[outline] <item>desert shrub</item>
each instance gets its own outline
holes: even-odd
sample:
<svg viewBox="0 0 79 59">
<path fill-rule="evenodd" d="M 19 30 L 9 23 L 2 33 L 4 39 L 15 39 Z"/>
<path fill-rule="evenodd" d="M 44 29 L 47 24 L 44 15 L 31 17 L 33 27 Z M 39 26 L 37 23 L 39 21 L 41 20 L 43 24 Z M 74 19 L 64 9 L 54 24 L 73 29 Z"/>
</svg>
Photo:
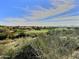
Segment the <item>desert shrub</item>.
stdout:
<svg viewBox="0 0 79 59">
<path fill-rule="evenodd" d="M 5 46 L 0 44 L 0 55 L 2 55 L 5 48 Z"/>
<path fill-rule="evenodd" d="M 70 33 L 72 32 L 68 33 L 70 31 L 70 30 L 61 31 L 64 29 L 60 30 L 55 30 L 57 29 L 49 31 L 49 35 L 40 35 L 32 44 L 33 47 L 39 51 L 41 51 L 41 54 L 42 58 L 40 59 L 63 59 L 63 56 L 67 56 L 67 57 L 72 54 L 72 52 L 76 49 L 74 48 L 78 47 L 78 45 L 76 41 L 77 41 L 79 40 L 74 38 L 74 37 L 72 39 L 72 36 L 74 36 L 74 34 L 75 33 Z M 68 32 L 66 33 L 65 33 L 63 32 Z M 69 35 L 71 34 L 73 35 Z M 64 34 L 66 35 L 63 35 Z"/>
<path fill-rule="evenodd" d="M 3 40 L 7 38 L 7 35 L 4 33 L 0 33 L 0 40 Z"/>
<path fill-rule="evenodd" d="M 39 59 L 38 55 L 39 55 L 37 51 L 33 48 L 32 47 L 31 45 L 29 45 L 21 47 L 21 50 L 16 51 L 12 49 L 9 49 L 7 53 L 6 52 L 6 56 L 10 56 L 5 58 L 4 56 L 4 59 Z"/>
<path fill-rule="evenodd" d="M 23 46 L 19 46 L 20 48 L 21 49 L 10 50 L 14 52 L 9 53 L 10 58 L 8 59 L 64 59 L 65 58 L 66 59 L 70 56 L 68 55 L 72 55 L 73 51 L 78 47 L 78 42 L 79 42 L 78 38 L 75 37 L 77 37 L 76 34 L 75 30 L 74 29 L 70 30 L 72 29 L 65 29 L 67 28 L 62 29 L 64 28 L 60 29 L 62 28 L 56 29 L 58 28 L 51 30 L 48 32 L 48 36 L 47 34 L 39 34 L 36 38 L 31 41 L 28 41 L 30 42 L 26 44 L 27 41 L 25 41 L 26 39 L 24 41 L 20 41 L 20 43 L 18 40 L 19 44 Z M 17 46 L 16 47 L 17 49 Z"/>
<path fill-rule="evenodd" d="M 21 30 L 18 30 L 18 32 L 13 33 L 10 35 L 9 36 L 10 39 L 22 38 L 25 38 L 26 36 L 25 32 Z"/>
<path fill-rule="evenodd" d="M 33 38 L 37 36 L 37 34 L 33 33 L 27 33 L 26 36 L 28 37 L 32 37 Z"/>
<path fill-rule="evenodd" d="M 23 32 L 19 33 L 18 34 L 18 35 L 14 37 L 17 38 L 26 37 L 26 34 Z"/>
<path fill-rule="evenodd" d="M 38 55 L 39 57 L 39 55 L 37 51 L 30 45 L 23 47 L 21 52 L 14 57 L 14 59 L 39 59 Z"/>
<path fill-rule="evenodd" d="M 34 27 L 33 25 L 32 29 L 37 30 L 41 30 L 41 27 Z"/>
<path fill-rule="evenodd" d="M 21 39 L 17 40 L 16 44 L 11 46 L 11 47 L 6 49 L 4 55 L 8 56 L 10 56 L 5 58 L 5 57 L 2 59 L 40 59 L 39 55 L 39 51 L 38 53 L 36 49 L 35 51 L 35 47 L 34 49 L 30 44 L 31 44 L 31 39 L 26 39 L 28 40 L 24 39 Z"/>
</svg>

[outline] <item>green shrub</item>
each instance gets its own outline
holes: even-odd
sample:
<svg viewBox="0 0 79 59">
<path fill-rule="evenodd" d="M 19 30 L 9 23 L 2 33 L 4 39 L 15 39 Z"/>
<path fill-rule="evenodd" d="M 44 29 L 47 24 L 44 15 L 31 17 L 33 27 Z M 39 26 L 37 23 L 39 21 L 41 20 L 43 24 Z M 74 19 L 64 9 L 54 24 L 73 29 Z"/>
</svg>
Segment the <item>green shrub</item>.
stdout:
<svg viewBox="0 0 79 59">
<path fill-rule="evenodd" d="M 22 41 L 20 41 L 16 40 L 20 43 L 18 44 L 20 45 L 16 46 L 9 51 L 8 49 L 8 52 L 10 54 L 7 54 L 11 57 L 8 59 L 65 59 L 63 58 L 68 59 L 69 56 L 72 55 L 72 54 L 78 46 L 79 40 L 77 37 L 78 37 L 77 32 L 76 33 L 75 29 L 71 28 L 73 29 L 61 28 L 56 29 L 58 28 L 54 29 L 48 32 L 48 36 L 47 34 L 40 34 L 35 38 L 28 42 L 30 43 L 27 43 L 26 39 L 22 39 Z"/>
<path fill-rule="evenodd" d="M 4 33 L 0 33 L 0 40 L 3 40 L 7 38 L 7 35 Z"/>
<path fill-rule="evenodd" d="M 63 56 L 65 56 L 67 57 L 72 54 L 72 52 L 75 50 L 75 48 L 77 48 L 78 47 L 78 43 L 77 43 L 78 39 L 77 39 L 74 37 L 75 34 L 74 34 L 74 30 L 72 31 L 72 33 L 70 32 L 70 30 L 65 30 L 65 31 L 62 31 L 63 29 L 57 30 L 55 29 L 55 30 L 51 30 L 51 31 L 49 31 L 49 35 L 42 35 L 37 38 L 36 40 L 32 43 L 32 45 L 36 50 L 41 51 L 41 55 L 43 58 L 40 59 L 63 59 Z M 68 33 L 69 31 L 70 33 Z M 67 33 L 66 33 L 67 32 Z M 72 34 L 72 35 L 71 34 Z"/>
</svg>

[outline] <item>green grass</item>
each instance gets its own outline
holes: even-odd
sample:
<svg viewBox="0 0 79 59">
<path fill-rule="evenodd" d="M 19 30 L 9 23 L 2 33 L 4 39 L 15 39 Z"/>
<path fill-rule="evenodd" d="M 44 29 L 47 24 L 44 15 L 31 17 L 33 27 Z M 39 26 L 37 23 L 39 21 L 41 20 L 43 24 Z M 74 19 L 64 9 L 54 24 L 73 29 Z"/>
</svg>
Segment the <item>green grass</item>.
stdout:
<svg viewBox="0 0 79 59">
<path fill-rule="evenodd" d="M 28 34 L 35 33 L 46 33 L 50 30 L 44 29 L 42 30 L 33 30 L 25 32 Z"/>
</svg>

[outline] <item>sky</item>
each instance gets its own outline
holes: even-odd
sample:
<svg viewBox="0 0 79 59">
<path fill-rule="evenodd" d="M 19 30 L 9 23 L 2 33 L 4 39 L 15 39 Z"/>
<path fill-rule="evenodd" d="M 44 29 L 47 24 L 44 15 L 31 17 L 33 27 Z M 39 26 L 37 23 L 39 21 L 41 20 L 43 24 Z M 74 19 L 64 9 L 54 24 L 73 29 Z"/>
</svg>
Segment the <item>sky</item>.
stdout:
<svg viewBox="0 0 79 59">
<path fill-rule="evenodd" d="M 0 0 L 0 25 L 17 26 L 17 25 L 24 26 L 38 26 L 36 25 L 41 26 L 56 26 L 54 25 L 59 26 L 79 26 L 79 0 Z"/>
</svg>

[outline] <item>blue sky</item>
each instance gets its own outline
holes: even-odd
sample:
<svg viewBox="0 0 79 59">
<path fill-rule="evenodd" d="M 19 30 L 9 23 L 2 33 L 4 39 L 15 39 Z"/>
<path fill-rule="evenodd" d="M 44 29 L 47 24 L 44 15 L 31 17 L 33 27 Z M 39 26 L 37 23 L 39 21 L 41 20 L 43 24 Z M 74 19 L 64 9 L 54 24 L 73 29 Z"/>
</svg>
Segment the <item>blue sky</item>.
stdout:
<svg viewBox="0 0 79 59">
<path fill-rule="evenodd" d="M 51 24 L 51 26 L 56 25 L 69 25 L 67 26 L 72 25 L 72 26 L 77 25 L 75 26 L 79 25 L 79 0 L 1 0 L 0 3 L 0 24 L 5 25 L 27 25 L 25 26 L 30 25 L 44 25 L 48 26 L 46 25 L 50 26 Z"/>
</svg>

